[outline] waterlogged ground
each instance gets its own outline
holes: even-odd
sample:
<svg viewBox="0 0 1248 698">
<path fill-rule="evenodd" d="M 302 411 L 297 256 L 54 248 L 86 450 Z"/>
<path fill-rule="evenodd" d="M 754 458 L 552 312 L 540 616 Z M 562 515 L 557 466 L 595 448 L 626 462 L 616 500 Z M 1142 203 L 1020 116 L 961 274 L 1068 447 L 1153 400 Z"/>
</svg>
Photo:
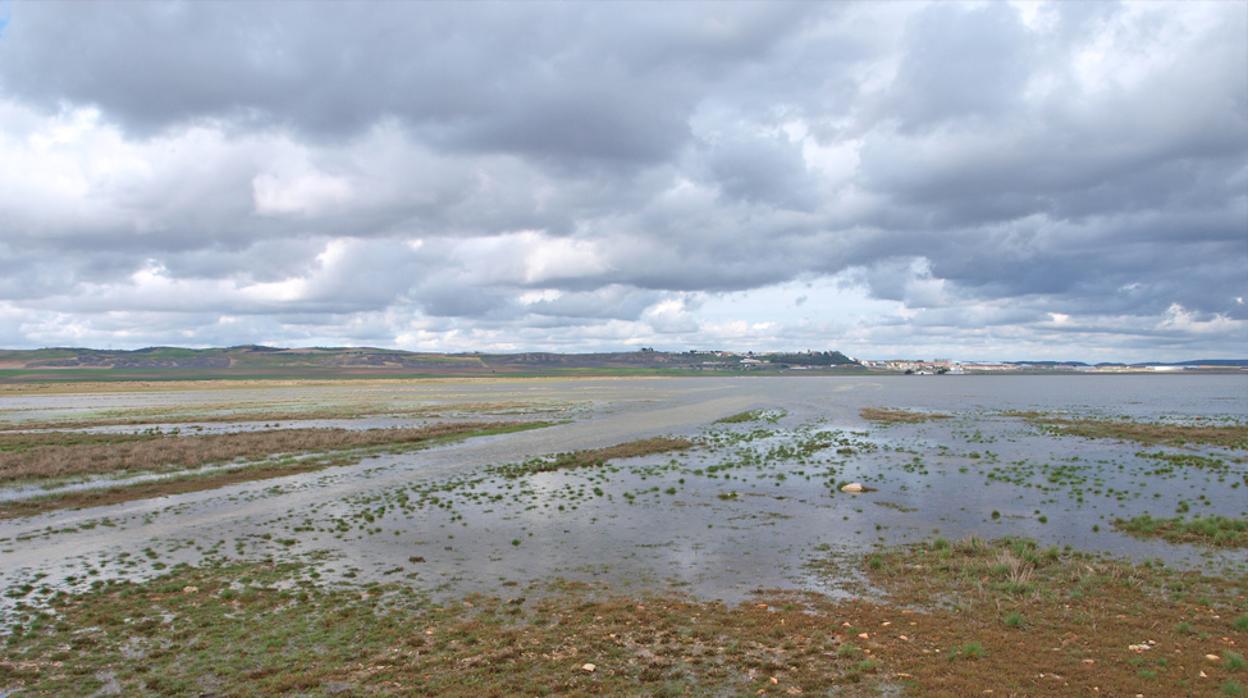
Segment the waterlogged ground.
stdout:
<svg viewBox="0 0 1248 698">
<path fill-rule="evenodd" d="M 1240 376 L 949 377 L 664 379 L 464 381 L 229 388 L 3 396 L 0 411 L 13 424 L 132 422 L 108 429 L 187 428 L 196 412 L 213 415 L 204 428 L 229 426 L 223 414 L 281 413 L 287 426 L 306 425 L 290 413 L 365 413 L 331 421 L 397 426 L 466 415 L 561 420 L 558 425 L 520 433 L 477 438 L 424 451 L 367 458 L 355 465 L 170 497 L 0 521 L 0 576 L 6 615 L 62 589 L 75 590 L 112 578 L 143 579 L 178 563 L 221 558 L 319 558 L 318 573 L 330 580 L 399 581 L 446 597 L 476 591 L 499 593 L 554 577 L 602 582 L 623 590 L 680 589 L 700 597 L 740 600 L 759 588 L 794 588 L 840 594 L 857 579 L 856 565 L 811 565 L 812 560 L 853 559 L 879 545 L 943 537 L 1023 535 L 1042 543 L 1143 559 L 1157 558 L 1200 571 L 1242 573 L 1248 556 L 1240 548 L 1218 549 L 1132 537 L 1113 528 L 1113 519 L 1137 516 L 1248 515 L 1248 451 L 1197 445 L 1181 447 L 1064 436 L 1014 413 L 1028 412 L 1190 423 L 1240 424 L 1248 418 L 1248 380 Z M 695 449 L 612 462 L 602 466 L 530 474 L 503 466 L 558 452 L 601 447 L 658 435 L 688 436 Z M 915 424 L 866 422 L 858 413 L 864 407 L 884 407 L 951 416 Z M 848 495 L 838 487 L 858 481 L 877 491 Z M 758 410 L 750 419 L 716 422 L 746 410 Z"/>
</svg>

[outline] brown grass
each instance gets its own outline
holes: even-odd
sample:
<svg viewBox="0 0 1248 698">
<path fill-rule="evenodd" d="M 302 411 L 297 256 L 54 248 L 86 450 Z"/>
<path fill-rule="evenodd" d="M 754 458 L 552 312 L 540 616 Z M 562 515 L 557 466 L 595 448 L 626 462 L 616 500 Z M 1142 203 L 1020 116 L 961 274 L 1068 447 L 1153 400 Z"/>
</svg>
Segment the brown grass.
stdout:
<svg viewBox="0 0 1248 698">
<path fill-rule="evenodd" d="M 0 423 L 0 432 L 67 429 L 82 429 L 111 426 L 140 426 L 156 424 L 279 422 L 306 420 L 357 419 L 374 417 L 428 418 L 452 412 L 490 413 L 495 412 L 513 412 L 535 407 L 526 403 L 508 402 L 482 403 L 478 402 L 432 405 L 416 407 L 372 406 L 351 406 L 321 407 L 303 410 L 265 411 L 224 411 L 220 409 L 198 413 L 179 412 L 166 409 L 133 410 L 120 414 L 108 414 L 82 419 L 62 419 L 33 422 L 20 421 Z"/>
<path fill-rule="evenodd" d="M 126 694 L 194 694 L 207 685 L 221 695 L 351 694 L 485 696 L 536 695 L 908 695 L 931 696 L 1211 695 L 1246 678 L 1233 659 L 1248 640 L 1236 617 L 1244 612 L 1244 579 L 1219 579 L 1035 549 L 1025 542 L 936 544 L 883 551 L 867 558 L 864 573 L 890 595 L 884 600 L 835 601 L 817 594 L 773 592 L 736 607 L 673 594 L 620 597 L 577 583 L 562 583 L 533 602 L 473 596 L 456 603 L 431 606 L 405 587 L 329 590 L 290 580 L 292 572 L 257 563 L 180 570 L 152 582 L 115 584 L 55 602 L 57 614 L 37 628 L 14 635 L 0 664 L 0 686 L 26 688 L 22 695 L 90 695 L 111 675 Z"/>
<path fill-rule="evenodd" d="M 1231 622 L 1244 609 L 1247 578 L 1241 575 L 1221 579 L 1040 548 L 1027 541 L 982 542 L 973 539 L 953 544 L 938 542 L 920 547 L 897 549 L 869 558 L 869 577 L 888 592 L 889 607 L 875 607 L 868 615 L 879 644 L 869 643 L 885 666 L 893 665 L 912 675 L 922 695 L 975 695 L 990 687 L 1004 695 L 1207 695 L 1234 674 L 1221 664 L 1205 659 L 1206 654 L 1222 655 L 1243 646 L 1248 637 Z M 951 650 L 973 644 L 983 648 L 982 657 L 951 659 Z M 898 622 L 897 610 L 909 607 L 923 610 Z M 1136 651 L 1129 646 L 1148 643 L 1151 649 Z M 879 624 L 892 620 L 891 631 Z M 1005 622 L 1014 613 L 1016 625 Z"/>
<path fill-rule="evenodd" d="M 16 433 L 0 434 L 0 482 L 8 482 L 139 471 L 156 472 L 194 468 L 204 465 L 270 457 L 279 454 L 307 453 L 385 445 L 419 444 L 432 438 L 471 432 L 491 426 L 503 426 L 511 423 L 470 423 L 451 423 L 409 428 L 356 430 L 338 429 L 283 429 L 206 435 L 88 434 L 68 432 Z"/>
<path fill-rule="evenodd" d="M 693 442 L 683 438 L 665 437 L 655 437 L 622 443 L 608 447 L 556 454 L 552 456 L 533 458 L 524 462 L 494 466 L 490 470 L 505 477 L 515 478 L 542 472 L 598 466 L 615 459 L 646 456 L 660 453 L 686 450 L 694 446 Z"/>
<path fill-rule="evenodd" d="M 919 423 L 936 420 L 950 419 L 952 415 L 937 413 L 930 413 L 888 408 L 876 408 L 869 407 L 861 409 L 859 413 L 862 418 L 876 423 Z"/>
<path fill-rule="evenodd" d="M 340 387 L 346 385 L 359 388 L 421 384 L 468 384 L 475 385 L 549 381 L 554 382 L 585 381 L 641 381 L 661 379 L 660 375 L 600 375 L 590 374 L 530 375 L 516 376 L 504 375 L 463 375 L 400 377 L 349 377 L 289 378 L 285 377 L 230 379 L 118 380 L 64 380 L 0 383 L 0 394 L 78 394 L 142 392 L 223 391 L 251 388 L 300 387 Z"/>
<path fill-rule="evenodd" d="M 417 441 L 388 442 L 346 449 L 340 449 L 285 462 L 263 461 L 259 463 L 217 472 L 172 477 L 138 483 L 78 491 L 67 492 L 21 500 L 0 502 L 0 520 L 30 516 L 57 510 L 86 508 L 214 489 L 240 483 L 280 477 L 353 464 L 378 449 L 389 447 L 411 448 L 415 446 L 427 446 L 461 438 L 495 434 L 545 426 L 542 422 L 508 423 L 477 424 L 472 430 L 458 430 L 432 435 Z"/>
<path fill-rule="evenodd" d="M 1199 443 L 1234 449 L 1248 449 L 1248 424 L 1220 425 L 1198 425 L 1137 422 L 1125 420 L 1068 418 L 1038 413 L 1006 413 L 1012 416 L 1020 416 L 1053 432 L 1063 435 L 1131 441 L 1147 444 L 1181 446 L 1186 444 Z"/>
<path fill-rule="evenodd" d="M 344 457 L 336 460 L 317 459 L 285 465 L 277 464 L 247 467 L 199 476 L 164 479 L 122 486 L 71 492 L 23 500 L 0 502 L 0 520 L 32 516 L 53 511 L 111 505 L 130 501 L 209 490 L 239 483 L 286 476 L 323 469 L 330 466 L 351 464 L 355 459 Z"/>
<path fill-rule="evenodd" d="M 587 463 L 591 462 L 644 456 L 660 453 L 686 450 L 693 447 L 693 443 L 687 439 L 671 437 L 656 437 L 646 439 L 636 440 L 602 448 L 575 452 L 576 457 Z"/>
</svg>

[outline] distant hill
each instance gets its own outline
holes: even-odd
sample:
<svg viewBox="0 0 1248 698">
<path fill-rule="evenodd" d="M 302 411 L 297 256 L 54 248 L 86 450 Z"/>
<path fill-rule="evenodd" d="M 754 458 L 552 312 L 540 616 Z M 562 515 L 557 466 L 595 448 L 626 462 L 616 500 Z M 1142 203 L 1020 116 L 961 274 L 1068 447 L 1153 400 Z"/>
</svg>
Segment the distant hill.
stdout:
<svg viewBox="0 0 1248 698">
<path fill-rule="evenodd" d="M 768 353 L 713 351 L 664 352 L 646 348 L 637 351 L 572 354 L 545 352 L 499 353 L 430 353 L 368 347 L 325 347 L 289 348 L 255 345 L 240 346 L 198 349 L 162 346 L 130 350 L 109 350 L 63 347 L 28 350 L 0 350 L 0 382 L 115 380 L 258 379 L 497 376 L 765 374 L 840 374 L 868 371 L 862 363 L 836 350 Z M 1212 371 L 1236 371 L 1248 369 L 1248 359 L 1209 359 L 1178 362 L 1100 363 L 1094 367 L 1144 371 L 1149 367 L 1171 366 L 1176 370 L 1202 368 Z M 1083 361 L 1003 361 L 1022 372 L 1068 372 L 1094 368 Z"/>
<path fill-rule="evenodd" d="M 838 351 L 823 352 L 788 353 L 768 354 L 765 358 L 769 363 L 802 366 L 832 366 L 853 364 L 858 363 Z"/>
<path fill-rule="evenodd" d="M 367 347 L 284 348 L 254 345 L 221 348 L 192 349 L 176 347 L 151 347 L 134 350 L 106 350 L 62 347 L 33 350 L 0 350 L 0 381 L 121 379 L 148 380 L 199 378 L 258 378 L 523 375 L 677 373 L 784 371 L 792 367 L 847 370 L 862 369 L 858 363 L 837 351 L 753 355 L 706 351 L 666 352 L 644 349 L 639 351 L 577 354 L 530 352 L 510 354 L 458 353 L 427 353 Z"/>
</svg>

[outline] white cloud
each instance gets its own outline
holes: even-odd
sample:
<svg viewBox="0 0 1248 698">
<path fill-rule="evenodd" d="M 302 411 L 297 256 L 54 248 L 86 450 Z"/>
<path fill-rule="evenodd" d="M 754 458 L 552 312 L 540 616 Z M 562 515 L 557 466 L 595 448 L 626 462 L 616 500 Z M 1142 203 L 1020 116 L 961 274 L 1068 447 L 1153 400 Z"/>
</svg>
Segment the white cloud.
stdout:
<svg viewBox="0 0 1248 698">
<path fill-rule="evenodd" d="M 501 12 L 396 5 L 362 17 L 299 16 L 280 6 L 186 6 L 194 34 L 152 31 L 156 9 L 139 7 L 122 22 L 115 12 L 22 4 L 0 45 L 0 344 L 367 343 L 434 349 L 601 349 L 643 345 L 841 348 L 858 355 L 892 353 L 999 356 L 1081 350 L 1154 359 L 1242 352 L 1245 328 L 1248 123 L 1248 17 L 1234 4 L 895 3 L 882 5 L 732 4 L 707 25 L 705 14 L 681 5 L 640 16 L 611 5 L 568 6 L 549 14 L 518 5 Z M 239 25 L 279 57 L 269 64 L 236 46 Z M 399 24 L 420 36 L 397 47 L 378 28 Z M 79 45 L 60 52 L 49 36 L 69 28 Z M 343 46 L 353 46 L 352 71 L 341 72 Z M 454 37 L 502 37 L 464 45 Z M 329 31 L 341 42 L 309 41 Z"/>
</svg>

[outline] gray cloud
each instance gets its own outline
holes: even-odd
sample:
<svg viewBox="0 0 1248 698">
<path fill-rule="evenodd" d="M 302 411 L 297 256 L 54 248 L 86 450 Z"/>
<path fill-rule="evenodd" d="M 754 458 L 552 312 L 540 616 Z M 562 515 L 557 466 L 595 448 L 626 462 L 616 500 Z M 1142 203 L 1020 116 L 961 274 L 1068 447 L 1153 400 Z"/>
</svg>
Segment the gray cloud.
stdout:
<svg viewBox="0 0 1248 698">
<path fill-rule="evenodd" d="M 0 339 L 10 345 L 273 342 L 373 343 L 425 348 L 615 348 L 638 344 L 840 346 L 867 354 L 903 346 L 996 355 L 1078 340 L 1094 353 L 1242 353 L 1248 318 L 1248 16 L 1239 5 L 1075 3 L 1036 5 L 735 3 L 637 8 L 618 4 L 90 4 L 30 4 L 17 5 L 0 38 Z"/>
</svg>

